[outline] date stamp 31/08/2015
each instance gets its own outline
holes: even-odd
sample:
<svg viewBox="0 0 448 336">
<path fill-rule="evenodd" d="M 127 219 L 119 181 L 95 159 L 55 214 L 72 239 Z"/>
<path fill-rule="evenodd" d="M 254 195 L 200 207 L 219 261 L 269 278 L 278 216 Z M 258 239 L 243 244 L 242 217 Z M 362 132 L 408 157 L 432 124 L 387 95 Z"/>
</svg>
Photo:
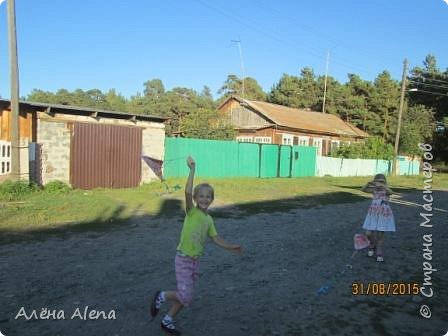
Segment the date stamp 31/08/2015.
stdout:
<svg viewBox="0 0 448 336">
<path fill-rule="evenodd" d="M 352 283 L 352 295 L 356 296 L 359 295 L 365 295 L 388 296 L 416 295 L 420 294 L 420 288 L 419 284 L 415 283 L 399 282 L 365 282 L 367 283 L 360 282 Z"/>
</svg>

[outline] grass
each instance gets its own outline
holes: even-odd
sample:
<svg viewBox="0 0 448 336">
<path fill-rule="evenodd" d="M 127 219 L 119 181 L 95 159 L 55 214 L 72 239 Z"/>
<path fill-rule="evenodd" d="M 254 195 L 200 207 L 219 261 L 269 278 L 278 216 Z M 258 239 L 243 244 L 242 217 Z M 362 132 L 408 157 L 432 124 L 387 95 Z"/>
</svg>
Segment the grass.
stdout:
<svg viewBox="0 0 448 336">
<path fill-rule="evenodd" d="M 165 215 L 182 216 L 185 179 L 173 179 L 164 183 L 155 182 L 130 189 L 113 189 L 73 190 L 54 194 L 41 191 L 31 191 L 12 199 L 0 198 L 0 234 L 5 235 L 39 232 L 44 233 L 77 230 L 107 229 L 114 224 L 124 225 L 132 217 Z M 370 177 L 349 177 L 345 178 L 325 177 L 313 177 L 309 178 L 288 178 L 258 179 L 254 178 L 208 179 L 196 178 L 196 183 L 206 181 L 214 185 L 216 198 L 211 210 L 214 216 L 222 217 L 236 215 L 247 215 L 262 212 L 287 211 L 291 208 L 320 206 L 325 204 L 354 202 L 366 199 L 371 196 L 360 191 L 361 186 L 368 181 Z M 422 176 L 402 176 L 388 179 L 389 184 L 397 193 L 422 189 L 424 184 Z M 433 188 L 448 190 L 448 174 L 436 174 L 432 183 Z"/>
</svg>

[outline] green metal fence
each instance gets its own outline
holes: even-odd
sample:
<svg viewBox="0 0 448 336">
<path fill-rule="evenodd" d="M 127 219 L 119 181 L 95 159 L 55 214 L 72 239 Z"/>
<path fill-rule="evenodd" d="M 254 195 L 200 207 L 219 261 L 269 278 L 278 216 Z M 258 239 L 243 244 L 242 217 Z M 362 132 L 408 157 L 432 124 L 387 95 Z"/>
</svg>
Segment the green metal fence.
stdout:
<svg viewBox="0 0 448 336">
<path fill-rule="evenodd" d="M 185 158 L 190 155 L 197 161 L 196 175 L 203 177 L 259 177 L 263 178 L 280 177 L 314 176 L 316 171 L 316 149 L 312 147 L 290 146 L 267 144 L 241 143 L 234 141 L 225 141 L 179 138 L 165 138 L 164 176 L 168 178 L 173 177 L 184 177 L 188 175 L 188 171 Z"/>
<path fill-rule="evenodd" d="M 295 177 L 316 176 L 316 165 L 317 147 L 292 146 L 292 163 L 291 176 Z"/>
</svg>

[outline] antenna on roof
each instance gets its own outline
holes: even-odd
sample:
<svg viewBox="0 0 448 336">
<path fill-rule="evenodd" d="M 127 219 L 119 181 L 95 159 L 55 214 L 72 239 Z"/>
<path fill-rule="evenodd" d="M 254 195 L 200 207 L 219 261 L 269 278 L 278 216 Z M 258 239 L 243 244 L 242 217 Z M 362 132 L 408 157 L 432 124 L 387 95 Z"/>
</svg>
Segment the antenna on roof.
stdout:
<svg viewBox="0 0 448 336">
<path fill-rule="evenodd" d="M 242 74 L 242 93 L 241 91 L 243 101 L 244 101 L 245 83 L 245 74 L 243 58 L 242 48 L 241 44 L 241 40 L 240 38 L 237 40 L 231 40 L 232 43 L 236 43 L 238 46 L 240 58 Z"/>
</svg>

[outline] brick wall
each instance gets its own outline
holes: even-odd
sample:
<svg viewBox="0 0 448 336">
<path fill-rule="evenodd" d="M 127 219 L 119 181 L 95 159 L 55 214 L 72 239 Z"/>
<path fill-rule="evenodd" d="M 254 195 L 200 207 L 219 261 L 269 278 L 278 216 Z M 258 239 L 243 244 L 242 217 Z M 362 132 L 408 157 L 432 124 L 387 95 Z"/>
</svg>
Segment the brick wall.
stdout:
<svg viewBox="0 0 448 336">
<path fill-rule="evenodd" d="M 164 128 L 157 124 L 154 124 L 153 128 L 147 128 L 143 130 L 142 135 L 142 155 L 148 156 L 155 159 L 164 161 L 164 146 L 165 132 Z M 142 183 L 152 181 L 150 180 L 158 179 L 154 173 L 144 161 L 142 161 Z"/>
<path fill-rule="evenodd" d="M 69 184 L 70 180 L 70 131 L 66 123 L 62 122 L 56 122 L 39 119 L 37 123 L 38 143 L 40 145 L 41 153 L 41 181 L 44 185 L 53 180 L 59 180 Z"/>
</svg>

